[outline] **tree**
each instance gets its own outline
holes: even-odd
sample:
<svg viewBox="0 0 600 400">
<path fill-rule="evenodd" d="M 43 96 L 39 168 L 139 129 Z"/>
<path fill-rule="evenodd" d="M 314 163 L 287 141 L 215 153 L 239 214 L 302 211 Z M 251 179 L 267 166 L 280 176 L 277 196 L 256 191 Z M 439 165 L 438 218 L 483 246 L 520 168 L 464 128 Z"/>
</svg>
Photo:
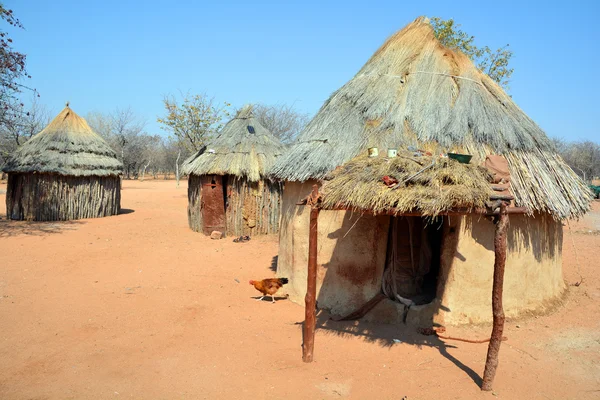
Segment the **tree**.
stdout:
<svg viewBox="0 0 600 400">
<path fill-rule="evenodd" d="M 160 127 L 170 133 L 172 138 L 178 141 L 182 147 L 191 152 L 195 152 L 201 149 L 209 138 L 218 132 L 222 128 L 225 118 L 229 116 L 227 109 L 231 105 L 227 102 L 219 106 L 213 98 L 209 98 L 206 94 L 198 95 L 192 95 L 188 94 L 182 95 L 183 98 L 181 102 L 172 96 L 164 96 L 163 101 L 166 112 L 165 116 L 156 120 L 164 126 Z"/>
<path fill-rule="evenodd" d="M 87 121 L 95 132 L 102 136 L 118 155 L 124 167 L 124 175 L 126 179 L 137 178 L 144 160 L 144 153 L 148 145 L 151 140 L 147 134 L 143 132 L 145 123 L 139 120 L 130 108 L 118 109 L 111 114 L 91 113 L 86 116 Z"/>
<path fill-rule="evenodd" d="M 31 78 L 26 69 L 26 55 L 13 49 L 12 45 L 13 41 L 5 30 L 0 29 L 0 126 L 6 127 L 18 123 L 19 119 L 24 112 L 24 106 L 19 98 L 19 94 L 25 89 L 34 90 L 24 85 L 20 81 L 24 78 Z M 7 9 L 0 2 L 0 16 L 1 20 L 16 28 L 24 29 L 23 25 L 14 15 L 12 11 Z"/>
<path fill-rule="evenodd" d="M 557 151 L 568 165 L 572 168 L 575 173 L 582 177 L 585 182 L 589 181 L 595 177 L 600 175 L 600 144 L 590 141 L 568 142 L 562 139 L 558 139 L 554 138 L 553 142 Z"/>
<path fill-rule="evenodd" d="M 509 67 L 509 63 L 514 53 L 509 48 L 508 44 L 493 51 L 488 46 L 480 47 L 475 45 L 475 37 L 470 35 L 459 29 L 460 25 L 455 23 L 453 19 L 444 20 L 438 17 L 433 17 L 431 22 L 435 35 L 440 42 L 445 46 L 452 49 L 458 49 L 470 58 L 482 72 L 486 73 L 491 78 L 507 90 L 509 81 L 514 69 Z"/>
<path fill-rule="evenodd" d="M 46 107 L 38 103 L 34 96 L 30 108 L 21 112 L 11 115 L 11 119 L 10 123 L 6 123 L 0 124 L 0 165 L 4 164 L 8 159 L 18 148 L 29 140 L 33 136 L 40 132 L 50 121 L 50 115 Z"/>
<path fill-rule="evenodd" d="M 256 104 L 253 108 L 254 115 L 264 127 L 268 129 L 274 135 L 280 139 L 282 143 L 288 144 L 294 141 L 297 136 L 304 128 L 310 119 L 309 115 L 297 112 L 292 106 L 284 105 L 278 105 L 270 106 L 262 104 Z"/>
</svg>

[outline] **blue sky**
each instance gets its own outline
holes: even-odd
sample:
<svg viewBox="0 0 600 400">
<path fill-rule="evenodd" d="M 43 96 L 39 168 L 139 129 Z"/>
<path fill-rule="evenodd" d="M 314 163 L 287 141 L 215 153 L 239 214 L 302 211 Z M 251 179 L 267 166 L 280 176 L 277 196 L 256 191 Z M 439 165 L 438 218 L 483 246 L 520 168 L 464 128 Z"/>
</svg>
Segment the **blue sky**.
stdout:
<svg viewBox="0 0 600 400">
<path fill-rule="evenodd" d="M 511 64 L 515 69 L 509 90 L 517 104 L 551 136 L 575 140 L 585 139 L 600 140 L 596 114 L 600 109 L 595 94 L 600 92 L 596 68 L 600 63 L 599 1 L 507 1 L 499 2 L 430 0 L 421 2 L 374 1 L 224 2 L 186 1 L 161 2 L 61 0 L 21 1 L 3 1 L 25 25 L 26 31 L 10 30 L 16 49 L 28 54 L 28 68 L 32 78 L 28 83 L 41 93 L 40 102 L 57 114 L 68 99 L 76 112 L 83 115 L 91 111 L 111 112 L 118 107 L 129 107 L 146 122 L 148 133 L 162 133 L 155 119 L 163 112 L 162 95 L 182 91 L 207 94 L 238 107 L 249 102 L 293 104 L 300 111 L 314 114 L 330 94 L 350 79 L 387 37 L 421 15 L 455 18 L 465 31 L 475 36 L 477 43 L 495 48 L 509 43 L 515 54 Z"/>
</svg>

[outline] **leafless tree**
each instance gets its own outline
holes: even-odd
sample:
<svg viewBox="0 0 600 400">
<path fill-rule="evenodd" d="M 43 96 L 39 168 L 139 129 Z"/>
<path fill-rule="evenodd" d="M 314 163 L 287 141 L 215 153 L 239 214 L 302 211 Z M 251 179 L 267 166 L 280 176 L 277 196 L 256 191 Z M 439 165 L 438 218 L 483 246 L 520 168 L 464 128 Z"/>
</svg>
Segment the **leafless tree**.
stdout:
<svg viewBox="0 0 600 400">
<path fill-rule="evenodd" d="M 591 181 L 595 177 L 600 176 L 600 144 L 588 140 L 586 141 L 569 142 L 562 139 L 553 139 L 554 144 L 556 149 L 570 167 L 587 182 Z"/>
<path fill-rule="evenodd" d="M 279 105 L 274 105 L 256 104 L 253 108 L 254 115 L 260 122 L 264 126 L 283 142 L 287 144 L 293 142 L 297 136 L 304 128 L 310 119 L 310 115 L 296 111 L 292 106 L 283 104 Z"/>
<path fill-rule="evenodd" d="M 33 136 L 41 131 L 50 121 L 50 115 L 48 109 L 37 101 L 37 97 L 34 97 L 29 108 L 21 112 L 16 113 L 12 115 L 10 123 L 0 124 L 0 165 L 3 165 L 8 159 L 18 148 L 29 140 Z"/>
<path fill-rule="evenodd" d="M 91 127 L 99 134 L 104 137 L 109 144 L 119 155 L 124 167 L 124 174 L 126 179 L 137 178 L 144 161 L 147 148 L 151 142 L 156 141 L 153 137 L 144 133 L 145 122 L 139 119 L 130 108 L 116 109 L 112 114 L 105 114 L 96 112 L 88 114 L 86 118 Z"/>
</svg>

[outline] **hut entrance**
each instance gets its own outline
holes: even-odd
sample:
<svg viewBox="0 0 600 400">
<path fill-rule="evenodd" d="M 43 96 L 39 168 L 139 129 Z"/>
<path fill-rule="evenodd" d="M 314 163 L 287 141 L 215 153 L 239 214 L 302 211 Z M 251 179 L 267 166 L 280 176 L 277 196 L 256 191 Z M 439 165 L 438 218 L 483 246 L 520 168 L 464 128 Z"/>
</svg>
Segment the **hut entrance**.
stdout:
<svg viewBox="0 0 600 400">
<path fill-rule="evenodd" d="M 386 264 L 383 279 L 383 290 L 388 297 L 398 300 L 397 296 L 410 300 L 417 305 L 429 303 L 435 299 L 437 283 L 440 267 L 440 252 L 442 241 L 442 216 L 432 221 L 426 221 L 420 217 L 391 217 L 387 251 Z"/>
<path fill-rule="evenodd" d="M 224 182 L 226 178 L 218 175 L 205 175 L 201 177 L 203 208 L 202 206 L 203 233 L 209 235 L 216 230 L 225 233 L 226 229 L 225 200 L 226 196 L 224 189 L 226 186 Z"/>
</svg>

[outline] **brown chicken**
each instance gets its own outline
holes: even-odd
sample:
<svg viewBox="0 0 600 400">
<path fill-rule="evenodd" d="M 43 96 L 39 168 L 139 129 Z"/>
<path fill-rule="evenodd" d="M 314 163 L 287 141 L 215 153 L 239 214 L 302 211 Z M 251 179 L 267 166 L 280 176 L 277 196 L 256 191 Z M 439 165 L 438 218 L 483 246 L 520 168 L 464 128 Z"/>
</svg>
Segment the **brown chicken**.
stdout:
<svg viewBox="0 0 600 400">
<path fill-rule="evenodd" d="M 261 301 L 265 296 L 270 295 L 272 299 L 272 303 L 275 303 L 274 294 L 284 285 L 288 283 L 288 278 L 270 278 L 259 281 L 250 280 L 249 283 L 255 287 L 255 289 L 262 293 L 264 295 L 256 301 Z"/>
</svg>

